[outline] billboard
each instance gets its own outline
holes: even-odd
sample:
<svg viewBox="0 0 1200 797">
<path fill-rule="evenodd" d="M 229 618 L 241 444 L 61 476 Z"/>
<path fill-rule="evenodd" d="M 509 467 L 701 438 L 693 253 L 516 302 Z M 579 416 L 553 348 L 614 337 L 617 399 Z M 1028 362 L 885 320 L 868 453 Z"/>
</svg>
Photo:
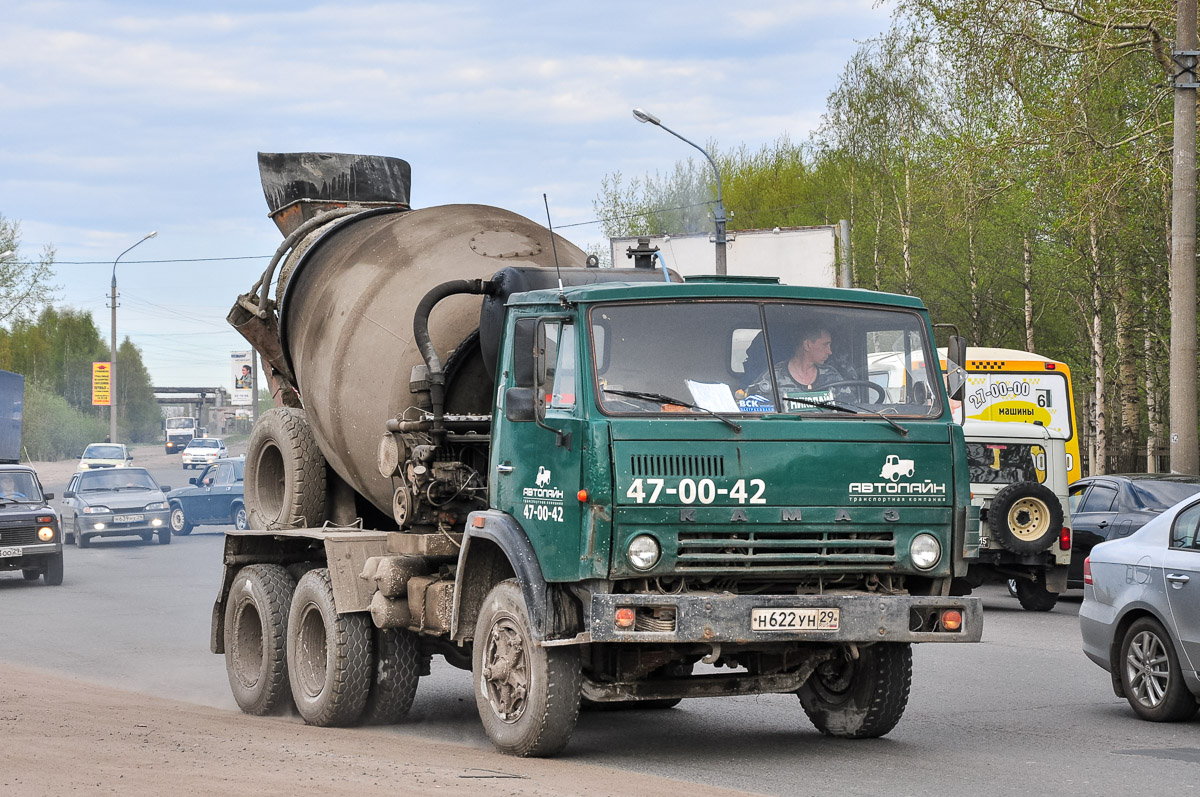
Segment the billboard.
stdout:
<svg viewBox="0 0 1200 797">
<path fill-rule="evenodd" d="M 111 382 L 111 362 L 93 362 L 92 383 L 92 404 L 98 406 L 110 406 L 111 402 L 110 396 Z"/>
<path fill-rule="evenodd" d="M 231 352 L 231 370 L 233 385 L 233 389 L 231 393 L 231 404 L 235 406 L 249 406 L 253 404 L 253 388 L 254 384 L 252 352 L 248 351 Z"/>
</svg>

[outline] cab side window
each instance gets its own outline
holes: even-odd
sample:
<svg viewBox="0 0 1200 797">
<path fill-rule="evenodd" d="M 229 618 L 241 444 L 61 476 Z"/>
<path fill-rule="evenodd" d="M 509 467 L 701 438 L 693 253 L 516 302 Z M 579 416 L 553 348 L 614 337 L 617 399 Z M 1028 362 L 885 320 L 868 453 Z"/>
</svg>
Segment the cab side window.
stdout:
<svg viewBox="0 0 1200 797">
<path fill-rule="evenodd" d="M 1172 530 L 1170 547 L 1174 549 L 1200 550 L 1200 542 L 1197 538 L 1197 530 L 1200 525 L 1200 504 L 1196 504 L 1183 510 L 1177 515 Z"/>
</svg>

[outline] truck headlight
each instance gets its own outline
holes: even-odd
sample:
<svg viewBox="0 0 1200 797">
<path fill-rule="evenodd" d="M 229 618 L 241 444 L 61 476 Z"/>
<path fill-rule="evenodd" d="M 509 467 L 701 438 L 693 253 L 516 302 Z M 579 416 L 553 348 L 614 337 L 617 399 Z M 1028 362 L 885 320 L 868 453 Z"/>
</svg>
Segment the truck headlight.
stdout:
<svg viewBox="0 0 1200 797">
<path fill-rule="evenodd" d="M 918 569 L 925 570 L 931 569 L 939 562 L 941 554 L 941 545 L 933 535 L 926 533 L 921 533 L 914 537 L 910 546 L 910 553 L 913 563 Z"/>
<path fill-rule="evenodd" d="M 630 542 L 627 552 L 627 557 L 632 566 L 638 570 L 649 570 L 659 561 L 661 550 L 658 542 L 650 535 L 643 534 L 636 537 Z"/>
<path fill-rule="evenodd" d="M 111 509 L 105 506 L 85 506 L 82 510 L 84 514 L 99 514 L 110 513 Z"/>
</svg>

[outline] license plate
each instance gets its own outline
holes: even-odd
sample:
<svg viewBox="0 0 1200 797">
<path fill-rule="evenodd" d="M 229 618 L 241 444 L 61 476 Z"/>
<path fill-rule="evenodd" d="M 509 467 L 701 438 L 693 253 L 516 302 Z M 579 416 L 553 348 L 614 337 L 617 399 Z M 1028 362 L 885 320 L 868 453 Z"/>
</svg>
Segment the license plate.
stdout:
<svg viewBox="0 0 1200 797">
<path fill-rule="evenodd" d="M 144 515 L 140 514 L 134 514 L 130 515 L 114 515 L 112 522 L 117 523 L 139 522 L 144 520 Z"/>
<path fill-rule="evenodd" d="M 783 631 L 817 631 L 838 630 L 840 610 L 835 608 L 798 609 L 755 608 L 751 612 L 751 630 L 758 632 Z"/>
<path fill-rule="evenodd" d="M 22 549 L 18 547 L 6 547 L 4 548 L 0 548 L 0 558 L 17 557 L 22 555 Z"/>
</svg>

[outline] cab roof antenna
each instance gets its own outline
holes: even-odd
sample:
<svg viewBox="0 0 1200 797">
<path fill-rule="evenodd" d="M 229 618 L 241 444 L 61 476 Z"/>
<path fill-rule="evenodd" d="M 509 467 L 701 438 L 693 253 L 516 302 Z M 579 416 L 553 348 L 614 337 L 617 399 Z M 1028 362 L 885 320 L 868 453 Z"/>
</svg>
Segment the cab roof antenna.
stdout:
<svg viewBox="0 0 1200 797">
<path fill-rule="evenodd" d="M 546 193 L 542 193 L 547 216 L 548 227 L 550 231 L 551 242 L 553 255 L 558 281 L 559 294 L 560 302 L 565 305 L 565 292 L 557 255 L 553 227 L 548 206 L 548 201 Z"/>
</svg>

